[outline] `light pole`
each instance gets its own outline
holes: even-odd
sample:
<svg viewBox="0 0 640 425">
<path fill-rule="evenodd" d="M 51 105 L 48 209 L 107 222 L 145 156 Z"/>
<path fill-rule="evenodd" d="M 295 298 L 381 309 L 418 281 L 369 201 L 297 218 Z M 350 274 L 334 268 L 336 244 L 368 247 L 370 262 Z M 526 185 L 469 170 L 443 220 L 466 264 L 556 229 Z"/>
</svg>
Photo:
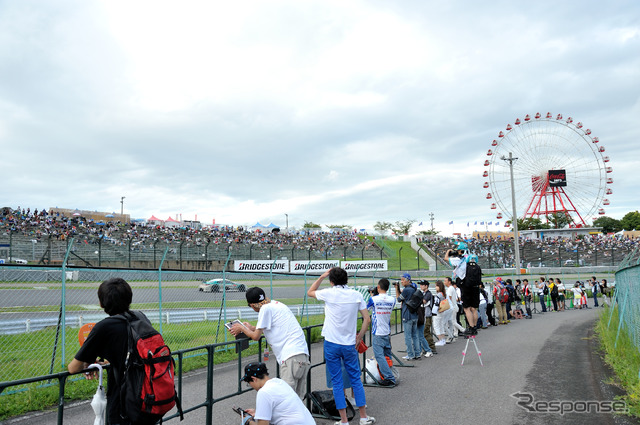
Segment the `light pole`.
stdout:
<svg viewBox="0 0 640 425">
<path fill-rule="evenodd" d="M 519 239 L 516 209 L 515 192 L 514 185 L 513 168 L 513 164 L 518 158 L 512 157 L 512 152 L 509 152 L 508 158 L 503 156 L 499 159 L 509 162 L 510 172 L 511 191 L 512 201 L 512 222 L 514 230 L 514 239 L 515 261 L 515 274 L 519 275 L 521 270 L 520 267 Z"/>
<path fill-rule="evenodd" d="M 288 214 L 285 213 L 286 221 L 286 232 L 288 235 Z"/>
<path fill-rule="evenodd" d="M 434 221 L 434 214 L 432 211 L 429 215 L 431 223 L 431 230 L 433 233 L 434 229 L 433 223 Z"/>
<path fill-rule="evenodd" d="M 121 199 L 120 204 L 121 202 L 121 217 L 123 214 L 123 207 L 125 196 L 122 196 Z"/>
</svg>

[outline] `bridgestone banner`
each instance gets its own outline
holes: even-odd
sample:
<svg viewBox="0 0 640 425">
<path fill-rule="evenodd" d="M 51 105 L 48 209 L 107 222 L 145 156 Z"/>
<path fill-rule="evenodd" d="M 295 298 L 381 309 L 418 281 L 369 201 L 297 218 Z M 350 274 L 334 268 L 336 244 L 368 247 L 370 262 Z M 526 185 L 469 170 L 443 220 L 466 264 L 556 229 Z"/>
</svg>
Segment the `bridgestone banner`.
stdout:
<svg viewBox="0 0 640 425">
<path fill-rule="evenodd" d="M 235 260 L 234 263 L 234 270 L 241 272 L 272 272 L 270 271 L 284 273 L 289 272 L 289 260 L 278 260 L 274 261 L 266 260 Z"/>
<path fill-rule="evenodd" d="M 339 260 L 328 260 L 324 261 L 290 261 L 290 273 L 303 274 L 308 270 L 308 274 L 321 274 L 330 269 L 334 267 L 338 267 L 340 262 Z"/>
<path fill-rule="evenodd" d="M 344 269 L 349 273 L 361 272 L 374 271 L 387 271 L 387 260 L 376 260 L 374 261 L 342 261 L 341 266 Z"/>
</svg>

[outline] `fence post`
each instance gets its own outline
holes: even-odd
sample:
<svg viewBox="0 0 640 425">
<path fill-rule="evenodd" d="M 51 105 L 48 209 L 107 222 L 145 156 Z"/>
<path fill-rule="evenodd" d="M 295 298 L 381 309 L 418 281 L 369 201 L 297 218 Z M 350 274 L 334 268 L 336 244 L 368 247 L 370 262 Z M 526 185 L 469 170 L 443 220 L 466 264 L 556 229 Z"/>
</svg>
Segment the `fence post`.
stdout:
<svg viewBox="0 0 640 425">
<path fill-rule="evenodd" d="M 398 251 L 399 267 L 400 272 L 402 269 L 401 260 L 402 262 L 401 257 L 401 252 L 403 248 L 404 247 L 400 247 Z"/>
<path fill-rule="evenodd" d="M 614 344 L 614 350 L 617 346 L 617 343 L 622 325 L 623 321 L 622 319 L 624 316 L 628 298 L 629 291 L 628 288 L 625 292 L 625 296 L 622 304 L 622 308 L 620 312 L 619 313 L 619 322 L 617 330 L 616 337 Z"/>
<path fill-rule="evenodd" d="M 162 335 L 162 267 L 169 249 L 169 246 L 167 246 L 164 253 L 158 269 L 159 295 L 158 307 L 159 311 L 159 331 Z M 154 255 L 155 253 L 155 243 L 154 245 Z"/>
</svg>

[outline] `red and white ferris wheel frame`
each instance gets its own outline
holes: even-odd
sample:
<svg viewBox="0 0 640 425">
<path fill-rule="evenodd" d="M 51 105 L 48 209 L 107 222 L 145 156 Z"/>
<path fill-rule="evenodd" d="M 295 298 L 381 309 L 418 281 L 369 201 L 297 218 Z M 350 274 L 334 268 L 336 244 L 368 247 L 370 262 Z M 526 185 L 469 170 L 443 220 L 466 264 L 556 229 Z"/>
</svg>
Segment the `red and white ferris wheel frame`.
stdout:
<svg viewBox="0 0 640 425">
<path fill-rule="evenodd" d="M 594 155 L 589 166 L 599 168 L 595 173 L 601 181 L 600 186 L 593 193 L 593 206 L 586 206 L 584 199 L 581 207 L 589 210 L 580 212 L 580 206 L 576 206 L 557 178 L 564 177 L 559 173 L 554 174 L 550 172 L 558 168 L 550 168 L 556 163 L 561 164 L 565 158 L 561 156 L 555 159 L 551 158 L 544 161 L 548 170 L 531 172 L 531 196 L 523 213 L 516 213 L 524 218 L 546 218 L 555 213 L 563 213 L 569 218 L 571 227 L 587 227 L 586 215 L 593 215 L 596 211 L 600 215 L 606 214 L 601 205 L 609 205 L 611 201 L 603 196 L 613 194 L 610 185 L 614 182 L 610 175 L 612 168 L 606 164 L 610 161 L 609 157 L 604 155 L 605 149 L 599 142 L 599 138 L 591 135 L 591 130 L 583 128 L 582 122 L 574 123 L 572 118 L 563 119 L 562 114 L 553 115 L 549 112 L 544 117 L 538 112 L 533 119 L 527 114 L 523 120 L 516 119 L 514 123 L 506 125 L 506 132 L 500 131 L 497 139 L 493 140 L 487 154 L 488 158 L 483 165 L 488 168 L 482 174 L 486 179 L 482 187 L 492 189 L 485 197 L 492 201 L 491 208 L 496 209 L 500 206 L 497 217 L 502 219 L 502 213 L 510 217 L 511 212 L 499 198 L 511 195 L 499 193 L 504 191 L 504 178 L 501 182 L 503 187 L 499 187 L 494 177 L 496 161 L 504 158 L 506 149 L 520 150 L 510 138 L 525 137 L 517 135 L 513 137 L 513 132 L 526 133 L 525 127 L 534 125 L 539 126 L 546 125 L 550 128 L 562 127 L 562 131 L 555 134 L 546 128 L 546 138 L 558 137 L 557 143 L 565 142 L 568 134 L 583 148 L 582 143 L 588 144 L 591 149 L 585 149 L 588 155 Z M 550 181 L 549 175 L 555 177 Z M 501 154 L 503 158 L 496 158 Z M 532 162 L 531 157 L 526 160 Z"/>
</svg>

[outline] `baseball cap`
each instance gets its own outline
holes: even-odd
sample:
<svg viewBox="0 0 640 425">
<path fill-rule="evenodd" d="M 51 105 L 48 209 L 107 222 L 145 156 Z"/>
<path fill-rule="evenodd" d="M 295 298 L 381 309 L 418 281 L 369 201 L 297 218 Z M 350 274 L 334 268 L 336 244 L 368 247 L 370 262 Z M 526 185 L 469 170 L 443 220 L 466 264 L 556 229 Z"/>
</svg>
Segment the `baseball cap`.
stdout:
<svg viewBox="0 0 640 425">
<path fill-rule="evenodd" d="M 251 382 L 251 377 L 255 377 L 262 376 L 268 373 L 268 371 L 265 363 L 259 362 L 253 362 L 246 365 L 244 369 L 245 373 L 241 380 L 247 382 Z"/>
<path fill-rule="evenodd" d="M 411 280 L 411 275 L 409 273 L 405 273 L 402 275 L 402 279 L 403 278 L 410 280 Z"/>
<path fill-rule="evenodd" d="M 458 242 L 457 245 L 457 249 L 460 250 L 467 250 L 468 248 L 467 244 L 464 242 Z"/>
<path fill-rule="evenodd" d="M 429 285 L 429 281 L 427 280 L 422 280 L 418 282 L 420 283 L 418 284 L 423 285 Z"/>
<path fill-rule="evenodd" d="M 250 287 L 246 292 L 245 296 L 248 304 L 260 303 L 266 299 L 266 297 L 265 293 L 262 288 L 258 287 Z"/>
</svg>

